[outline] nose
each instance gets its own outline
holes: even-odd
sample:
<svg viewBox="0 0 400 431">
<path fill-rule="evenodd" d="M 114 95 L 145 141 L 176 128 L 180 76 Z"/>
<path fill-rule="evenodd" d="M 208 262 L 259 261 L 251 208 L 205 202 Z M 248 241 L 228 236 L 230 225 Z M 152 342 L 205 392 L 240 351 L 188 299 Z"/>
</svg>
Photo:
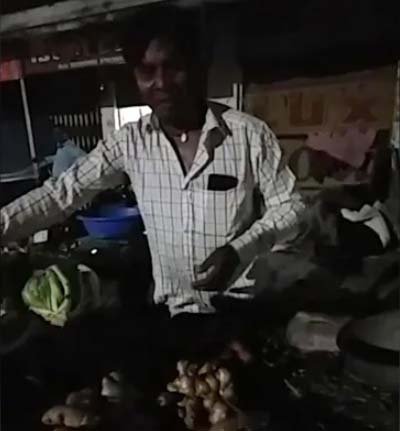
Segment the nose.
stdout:
<svg viewBox="0 0 400 431">
<path fill-rule="evenodd" d="M 154 81 L 155 88 L 160 89 L 164 89 L 167 85 L 168 78 L 164 67 L 158 67 L 155 74 Z"/>
</svg>

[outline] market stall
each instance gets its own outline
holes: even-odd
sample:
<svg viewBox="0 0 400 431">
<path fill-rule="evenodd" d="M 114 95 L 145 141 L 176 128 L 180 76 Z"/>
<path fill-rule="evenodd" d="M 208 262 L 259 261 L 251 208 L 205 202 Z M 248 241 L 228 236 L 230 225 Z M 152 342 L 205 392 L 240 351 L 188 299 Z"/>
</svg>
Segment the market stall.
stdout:
<svg viewBox="0 0 400 431">
<path fill-rule="evenodd" d="M 314 238 L 298 249 L 280 245 L 252 267 L 259 303 L 230 300 L 220 294 L 213 305 L 226 317 L 209 319 L 182 313 L 171 325 L 166 307 L 148 308 L 153 287 L 151 259 L 146 230 L 134 197 L 128 191 L 128 184 L 99 196 L 90 207 L 82 208 L 40 240 L 2 245 L 0 265 L 1 288 L 0 351 L 2 358 L 2 424 L 7 431 L 132 430 L 259 431 L 367 431 L 392 431 L 398 428 L 398 386 L 393 377 L 398 372 L 399 336 L 398 301 L 400 273 L 400 252 L 395 239 L 400 234 L 399 185 L 399 106 L 400 64 L 395 67 L 392 62 L 385 68 L 333 78 L 246 86 L 244 109 L 274 124 L 304 192 L 321 192 L 321 184 L 311 176 L 312 160 L 302 157 L 302 146 L 312 137 L 317 148 L 322 135 L 330 146 L 341 140 L 333 135 L 338 127 L 357 128 L 360 115 L 374 130 L 371 136 L 366 132 L 364 158 L 343 181 L 328 179 L 330 185 L 368 184 L 374 168 L 373 144 L 382 141 L 389 182 L 381 208 L 393 226 L 392 239 L 379 254 L 352 256 L 338 247 L 317 249 Z M 122 63 L 119 48 L 112 43 L 102 50 L 99 36 L 92 50 L 93 35 L 81 39 L 80 31 L 71 34 L 83 43 L 42 42 L 56 39 L 38 37 L 39 50 L 23 60 L 25 74 L 57 74 L 81 68 L 95 70 L 106 65 Z M 89 72 L 82 86 L 93 87 L 81 112 L 54 112 L 53 123 L 68 129 L 87 152 L 104 132 L 103 112 L 96 103 L 98 93 L 110 91 L 112 110 L 116 108 L 116 88 L 104 79 L 97 82 Z M 94 16 L 109 14 L 112 21 L 135 1 L 113 2 L 82 10 L 80 1 L 68 2 L 71 22 L 65 19 L 66 5 L 45 6 L 41 21 L 34 20 L 26 31 L 75 29 L 83 27 Z M 25 75 L 18 75 L 27 138 L 26 147 L 35 179 L 39 179 L 38 146 L 34 135 Z M 22 34 L 20 13 L 5 21 L 9 34 Z M 243 85 L 235 83 L 235 94 L 226 99 L 237 108 L 242 108 Z M 377 134 L 380 129 L 391 130 L 390 137 Z M 360 142 L 344 133 L 346 143 Z M 358 103 L 361 87 L 364 103 Z M 71 33 L 58 35 L 70 40 Z M 48 8 L 56 12 L 52 18 Z"/>
</svg>

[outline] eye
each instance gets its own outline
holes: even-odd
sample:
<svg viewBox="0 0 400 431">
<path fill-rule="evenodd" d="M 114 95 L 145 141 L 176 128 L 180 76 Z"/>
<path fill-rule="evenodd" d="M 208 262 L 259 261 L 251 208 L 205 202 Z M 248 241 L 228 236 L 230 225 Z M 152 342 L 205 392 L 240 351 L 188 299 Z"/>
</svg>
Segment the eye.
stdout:
<svg viewBox="0 0 400 431">
<path fill-rule="evenodd" d="M 151 65 L 141 64 L 136 67 L 136 72 L 143 77 L 150 77 L 154 74 L 155 68 Z"/>
<path fill-rule="evenodd" d="M 184 66 L 183 62 L 176 59 L 175 61 L 175 59 L 167 62 L 166 62 L 164 66 L 166 71 L 170 72 L 179 72 L 183 70 L 184 70 Z"/>
</svg>

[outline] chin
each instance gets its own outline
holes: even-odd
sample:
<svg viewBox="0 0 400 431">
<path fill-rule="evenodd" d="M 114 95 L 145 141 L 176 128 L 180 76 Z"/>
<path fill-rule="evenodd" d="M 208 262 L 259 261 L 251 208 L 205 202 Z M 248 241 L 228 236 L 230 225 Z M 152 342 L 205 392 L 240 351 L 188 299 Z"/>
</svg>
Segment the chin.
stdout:
<svg viewBox="0 0 400 431">
<path fill-rule="evenodd" d="M 173 119 L 175 110 L 170 104 L 162 105 L 154 108 L 154 112 L 157 117 L 161 120 L 169 120 Z"/>
</svg>

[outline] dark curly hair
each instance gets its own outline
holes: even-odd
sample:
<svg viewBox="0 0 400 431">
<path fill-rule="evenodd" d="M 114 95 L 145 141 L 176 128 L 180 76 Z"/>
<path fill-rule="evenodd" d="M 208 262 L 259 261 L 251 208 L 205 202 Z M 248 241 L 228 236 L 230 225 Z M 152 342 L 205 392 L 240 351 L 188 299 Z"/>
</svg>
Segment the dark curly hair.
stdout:
<svg viewBox="0 0 400 431">
<path fill-rule="evenodd" d="M 140 10 L 122 25 L 122 29 L 120 33 L 120 43 L 125 60 L 129 65 L 134 67 L 141 61 L 146 50 L 150 42 L 157 38 L 172 42 L 182 55 L 188 66 L 198 63 L 204 63 L 205 53 L 200 38 L 199 15 L 194 11 L 167 5 L 168 6 L 154 6 L 146 7 Z"/>
</svg>

